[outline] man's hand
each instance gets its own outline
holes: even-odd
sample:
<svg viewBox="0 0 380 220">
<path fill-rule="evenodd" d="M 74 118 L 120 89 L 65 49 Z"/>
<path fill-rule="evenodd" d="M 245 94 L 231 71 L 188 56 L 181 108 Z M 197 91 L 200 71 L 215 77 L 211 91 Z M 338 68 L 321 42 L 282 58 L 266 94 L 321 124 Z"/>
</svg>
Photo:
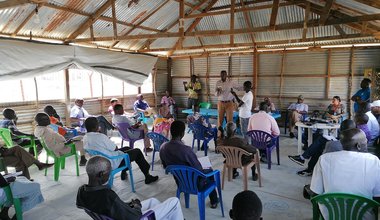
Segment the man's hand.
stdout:
<svg viewBox="0 0 380 220">
<path fill-rule="evenodd" d="M 141 209 L 142 207 L 141 203 L 139 199 L 132 199 L 130 203 L 129 204 L 130 207 L 136 209 Z"/>
</svg>

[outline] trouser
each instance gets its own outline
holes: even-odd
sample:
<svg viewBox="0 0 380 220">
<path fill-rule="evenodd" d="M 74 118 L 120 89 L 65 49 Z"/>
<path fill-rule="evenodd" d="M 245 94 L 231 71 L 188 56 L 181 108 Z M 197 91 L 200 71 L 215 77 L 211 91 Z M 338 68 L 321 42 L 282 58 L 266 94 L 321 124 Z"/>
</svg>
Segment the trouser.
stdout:
<svg viewBox="0 0 380 220">
<path fill-rule="evenodd" d="M 96 117 L 99 123 L 100 131 L 102 133 L 106 135 L 107 135 L 107 130 L 112 130 L 114 128 L 113 125 L 103 116 L 101 115 Z"/>
<path fill-rule="evenodd" d="M 194 107 L 193 111 L 198 112 L 199 105 L 198 102 L 199 104 L 199 99 L 188 98 L 187 107 L 188 109 L 192 109 L 193 107 L 194 105 Z"/>
<path fill-rule="evenodd" d="M 236 106 L 234 102 L 230 101 L 228 102 L 224 102 L 218 101 L 217 107 L 218 109 L 218 127 L 221 127 L 223 124 L 224 116 L 226 113 L 227 123 L 233 121 L 233 111 L 234 111 Z"/>
<path fill-rule="evenodd" d="M 140 169 L 143 173 L 145 177 L 148 175 L 149 175 L 149 170 L 150 166 L 148 162 L 146 160 L 143 154 L 140 149 L 132 149 L 128 147 L 123 147 L 118 150 L 128 154 L 131 162 L 136 162 Z M 125 165 L 125 163 L 124 159 L 123 159 L 119 166 L 120 167 Z M 127 169 L 125 170 L 123 170 L 123 172 L 127 171 Z"/>
<path fill-rule="evenodd" d="M 198 182 L 198 186 L 199 190 L 203 190 L 203 188 L 208 186 L 211 183 L 215 181 L 213 177 L 211 177 L 204 179 L 200 179 Z M 214 189 L 209 195 L 210 203 L 213 204 L 218 203 L 218 198 L 216 189 Z M 202 171 L 205 173 L 208 173 L 214 171 L 211 169 L 207 169 Z"/>
<path fill-rule="evenodd" d="M 180 220 L 184 219 L 179 199 L 175 197 L 172 197 L 161 203 L 158 199 L 152 198 L 145 200 L 141 202 L 142 208 L 142 210 L 141 208 L 143 214 L 150 210 L 154 211 L 156 219 L 175 220 Z"/>
<path fill-rule="evenodd" d="M 24 138 L 23 137 L 22 142 L 21 142 L 17 144 L 23 147 L 26 146 L 30 146 L 31 144 L 31 140 L 26 138 Z M 35 138 L 35 144 L 37 148 L 38 149 L 39 148 L 43 149 L 42 148 L 41 144 L 39 140 Z M 29 151 L 29 153 L 34 155 L 34 148 L 32 147 L 30 147 L 28 151 Z M 37 152 L 39 151 L 37 149 Z"/>
<path fill-rule="evenodd" d="M 302 155 L 305 159 L 309 159 L 310 157 L 310 161 L 308 162 L 308 166 L 307 170 L 311 172 L 312 172 L 319 158 L 322 154 L 325 148 L 325 146 L 328 140 L 323 137 L 322 135 L 318 135 L 314 140 L 313 142 Z"/>
<path fill-rule="evenodd" d="M 245 140 L 249 143 L 250 143 L 249 137 L 248 137 L 246 133 L 247 133 L 249 118 L 244 118 L 240 117 L 240 126 L 242 134 Z"/>
<path fill-rule="evenodd" d="M 5 150 L 1 155 L 3 158 L 5 167 L 6 166 L 10 166 L 15 167 L 17 172 L 22 171 L 24 176 L 29 179 L 30 179 L 30 174 L 28 168 L 29 167 L 37 161 L 31 154 L 26 151 L 21 147 L 17 145 L 14 146 L 6 149 Z"/>
<path fill-rule="evenodd" d="M 151 145 L 149 137 L 148 138 L 146 134 L 149 132 L 147 125 L 146 124 L 142 124 L 137 128 L 145 130 L 144 131 L 144 147 L 147 148 L 151 147 Z"/>
<path fill-rule="evenodd" d="M 290 118 L 289 125 L 289 132 L 293 132 L 294 130 L 294 129 L 296 122 L 300 121 L 302 116 L 301 114 L 296 111 L 291 111 L 289 114 L 289 120 Z"/>
<path fill-rule="evenodd" d="M 252 177 L 254 177 L 256 173 L 256 168 L 255 163 L 251 168 Z M 233 168 L 233 173 L 236 173 L 237 172 L 237 168 Z"/>
</svg>

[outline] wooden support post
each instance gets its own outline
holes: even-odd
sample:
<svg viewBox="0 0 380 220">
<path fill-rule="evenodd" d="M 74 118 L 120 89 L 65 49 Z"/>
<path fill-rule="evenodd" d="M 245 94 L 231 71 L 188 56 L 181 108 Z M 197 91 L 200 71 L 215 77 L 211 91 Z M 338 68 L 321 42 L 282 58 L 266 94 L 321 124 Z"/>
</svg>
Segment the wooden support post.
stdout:
<svg viewBox="0 0 380 220">
<path fill-rule="evenodd" d="M 171 74 L 172 60 L 173 59 L 169 58 L 167 60 L 167 89 L 172 96 L 172 78 Z"/>
<path fill-rule="evenodd" d="M 350 63 L 348 77 L 348 91 L 347 98 L 348 102 L 347 107 L 347 111 L 350 119 L 351 119 L 352 113 L 352 107 L 351 103 L 352 103 L 351 99 L 352 93 L 352 82 L 354 74 L 354 47 L 351 47 L 350 54 Z"/>
<path fill-rule="evenodd" d="M 230 52 L 228 59 L 228 73 L 227 71 L 228 77 L 232 77 L 232 57 Z"/>
<path fill-rule="evenodd" d="M 331 49 L 328 50 L 327 67 L 327 73 L 326 82 L 325 95 L 325 99 L 329 99 L 330 93 L 330 86 L 331 70 Z"/>
<path fill-rule="evenodd" d="M 259 55 L 257 51 L 257 47 L 255 45 L 254 49 L 253 60 L 253 88 L 254 94 L 253 101 L 252 110 L 256 107 L 257 103 L 257 95 L 258 77 L 258 67 Z"/>
<path fill-rule="evenodd" d="M 64 86 L 65 98 L 65 112 L 66 126 L 70 126 L 71 125 L 70 112 L 71 110 L 70 95 L 69 71 L 70 70 L 66 69 L 64 71 L 64 78 L 65 82 Z"/>
<path fill-rule="evenodd" d="M 89 75 L 90 90 L 91 98 L 93 98 L 93 88 L 92 77 L 94 73 L 92 71 Z"/>
<path fill-rule="evenodd" d="M 25 96 L 24 91 L 23 84 L 22 80 L 19 80 L 20 84 L 20 87 L 22 98 L 23 103 L 25 100 Z"/>
<path fill-rule="evenodd" d="M 285 48 L 282 52 L 281 68 L 280 73 L 280 92 L 279 97 L 280 109 L 282 109 L 282 96 L 284 80 L 284 69 L 285 57 L 286 53 Z"/>
<path fill-rule="evenodd" d="M 141 86 L 139 86 L 138 89 L 137 93 L 140 94 L 141 94 Z"/>
<path fill-rule="evenodd" d="M 210 77 L 209 79 L 210 69 L 210 59 L 209 54 L 207 54 L 206 61 L 207 61 L 206 64 L 206 88 L 207 98 L 207 102 L 211 102 L 210 97 L 210 79 L 209 81 Z"/>
<path fill-rule="evenodd" d="M 38 86 L 36 77 L 34 77 L 35 90 L 36 100 L 36 104 L 35 102 L 36 106 L 36 113 L 38 112 L 39 108 L 39 101 Z"/>
<path fill-rule="evenodd" d="M 235 14 L 235 0 L 231 0 L 231 6 L 230 21 L 230 30 L 232 31 L 234 30 Z M 234 35 L 230 35 L 230 45 L 233 46 L 234 42 Z"/>
<path fill-rule="evenodd" d="M 115 0 L 111 0 L 112 17 L 113 29 L 113 33 L 115 38 L 117 38 L 117 28 L 116 19 L 117 21 L 116 15 Z M 91 24 L 90 28 L 92 26 Z"/>
<path fill-rule="evenodd" d="M 156 86 L 157 72 L 157 63 L 156 63 L 153 70 L 152 77 L 152 83 L 154 98 L 155 108 L 157 108 L 157 102 L 156 104 L 157 98 Z"/>
<path fill-rule="evenodd" d="M 101 78 L 101 107 L 100 114 L 103 114 L 104 108 L 104 85 L 103 78 L 103 74 L 100 74 Z"/>
<path fill-rule="evenodd" d="M 193 57 L 190 56 L 190 77 L 195 74 L 194 71 L 194 62 Z"/>
</svg>

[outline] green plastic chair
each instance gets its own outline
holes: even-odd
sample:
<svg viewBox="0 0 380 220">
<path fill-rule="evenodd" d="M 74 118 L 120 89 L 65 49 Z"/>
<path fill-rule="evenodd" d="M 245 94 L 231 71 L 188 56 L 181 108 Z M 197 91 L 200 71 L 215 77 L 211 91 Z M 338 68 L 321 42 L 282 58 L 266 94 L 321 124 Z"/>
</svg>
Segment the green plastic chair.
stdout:
<svg viewBox="0 0 380 220">
<path fill-rule="evenodd" d="M 0 136 L 3 140 L 8 149 L 14 146 L 11 135 L 11 131 L 7 128 L 0 128 Z M 30 145 L 22 146 L 24 148 L 33 148 L 35 157 L 36 159 L 38 158 L 37 149 L 35 142 L 35 138 L 30 136 L 25 136 L 26 135 L 22 136 L 16 136 L 19 138 L 23 138 L 30 139 L 31 143 Z"/>
<path fill-rule="evenodd" d="M 6 195 L 6 202 L 4 203 L 10 203 L 14 205 L 17 220 L 22 220 L 23 218 L 22 208 L 21 204 L 21 200 L 18 198 L 13 198 L 13 195 L 9 184 L 8 186 L 2 187 Z M 7 173 L 7 170 L 5 165 L 4 164 L 3 159 L 4 158 L 0 157 L 0 172 L 5 171 L 3 172 Z M 2 209 L 4 205 L 5 204 L 1 204 Z"/>
<path fill-rule="evenodd" d="M 58 182 L 60 170 L 65 168 L 65 159 L 70 156 L 75 156 L 76 170 L 77 176 L 79 176 L 78 156 L 77 153 L 76 147 L 74 143 L 68 145 L 66 145 L 71 147 L 71 152 L 68 153 L 58 157 L 59 156 L 56 156 L 52 150 L 48 148 L 44 141 L 41 138 L 41 143 L 46 152 L 47 152 L 46 163 L 48 163 L 48 158 L 49 156 L 54 158 L 54 180 Z M 47 167 L 45 170 L 45 177 L 47 174 Z"/>
<path fill-rule="evenodd" d="M 210 109 L 212 106 L 212 104 L 208 102 L 203 102 L 199 103 L 199 105 L 200 108 Z"/>
<path fill-rule="evenodd" d="M 324 205 L 328 211 L 328 219 L 335 220 L 359 220 L 363 219 L 364 214 L 372 209 L 374 214 L 377 220 L 378 212 L 378 208 L 380 205 L 379 203 L 371 199 L 356 195 L 343 193 L 328 193 L 320 195 L 310 198 L 313 206 L 313 220 L 324 219 L 320 211 L 318 204 Z"/>
</svg>

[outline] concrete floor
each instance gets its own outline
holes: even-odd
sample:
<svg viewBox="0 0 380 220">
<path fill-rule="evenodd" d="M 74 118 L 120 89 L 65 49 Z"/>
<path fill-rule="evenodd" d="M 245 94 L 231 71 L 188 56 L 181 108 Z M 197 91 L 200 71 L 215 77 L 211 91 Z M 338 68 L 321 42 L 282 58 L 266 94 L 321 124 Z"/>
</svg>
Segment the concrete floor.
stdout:
<svg viewBox="0 0 380 220">
<path fill-rule="evenodd" d="M 256 192 L 262 201 L 263 205 L 263 212 L 262 216 L 265 220 L 278 219 L 286 220 L 289 219 L 311 219 L 312 215 L 311 202 L 302 198 L 302 190 L 304 185 L 310 183 L 311 177 L 300 177 L 295 173 L 303 168 L 290 161 L 287 156 L 297 154 L 297 140 L 288 138 L 288 136 L 280 136 L 280 159 L 281 165 L 274 164 L 269 171 L 266 164 L 261 164 L 262 181 L 263 185 L 260 189 L 257 182 L 249 180 L 249 189 Z M 40 183 L 45 202 L 41 204 L 29 211 L 24 213 L 24 220 L 36 220 L 91 219 L 83 210 L 76 208 L 76 196 L 78 187 L 87 182 L 87 176 L 85 171 L 85 167 L 80 167 L 80 177 L 75 176 L 75 168 L 73 164 L 74 159 L 68 159 L 66 169 L 61 172 L 59 181 L 55 182 L 53 179 L 53 168 L 49 169 L 46 177 L 34 166 L 30 167 L 32 177 L 35 181 Z M 172 176 L 166 175 L 161 165 L 158 154 L 156 154 L 154 170 L 151 174 L 159 176 L 159 181 L 149 185 L 144 184 L 144 179 L 142 174 L 135 163 L 133 163 L 133 171 L 135 182 L 136 193 L 131 193 L 130 182 L 120 180 L 119 173 L 115 179 L 113 188 L 123 200 L 128 201 L 133 198 L 138 198 L 142 200 L 152 197 L 154 197 L 162 201 L 169 197 L 175 196 L 176 186 Z M 230 219 L 228 213 L 231 208 L 234 195 L 243 190 L 242 175 L 231 182 L 226 182 L 223 192 L 223 200 L 225 212 L 225 218 L 222 217 L 220 208 L 214 210 L 206 207 L 206 219 Z M 191 195 L 190 208 L 186 209 L 184 203 L 184 198 L 180 198 L 184 215 L 187 220 L 199 219 L 196 195 Z M 222 171 L 222 158 L 221 154 L 215 154 L 215 146 L 211 142 L 209 152 L 209 156 L 212 162 L 214 169 L 218 169 Z M 184 140 L 187 145 L 191 145 L 192 137 L 187 133 Z M 120 137 L 111 138 L 115 143 L 120 144 Z M 142 141 L 137 141 L 136 147 L 142 148 Z M 150 164 L 152 152 L 146 158 Z M 44 162 L 44 154 L 40 154 L 40 160 Z M 197 152 L 197 156 L 203 156 L 203 152 Z M 275 158 L 275 151 L 272 156 Z M 208 207 L 208 198 L 206 203 Z M 13 210 L 9 212 L 12 214 Z"/>
</svg>

